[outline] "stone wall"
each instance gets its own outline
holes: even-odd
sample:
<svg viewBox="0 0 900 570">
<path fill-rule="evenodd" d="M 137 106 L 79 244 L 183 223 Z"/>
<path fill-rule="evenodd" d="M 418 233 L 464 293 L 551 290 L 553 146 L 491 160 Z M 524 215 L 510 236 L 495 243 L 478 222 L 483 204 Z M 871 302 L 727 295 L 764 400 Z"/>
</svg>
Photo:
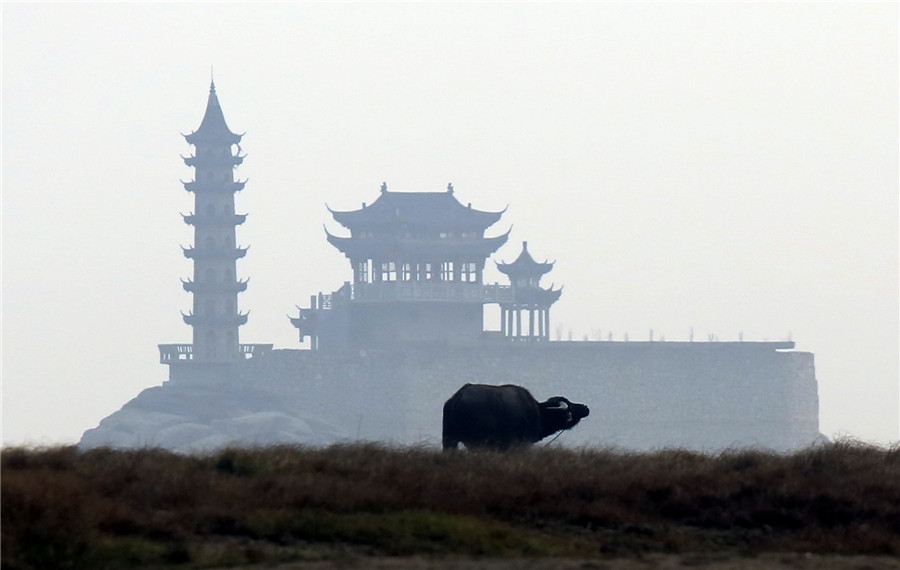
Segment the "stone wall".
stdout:
<svg viewBox="0 0 900 570">
<path fill-rule="evenodd" d="M 590 406 L 591 415 L 556 441 L 555 445 L 619 446 L 632 449 L 679 447 L 712 451 L 751 445 L 787 451 L 819 440 L 818 399 L 812 354 L 787 350 L 793 343 L 553 342 L 547 343 L 491 344 L 467 348 L 335 351 L 278 350 L 236 365 L 204 367 L 189 363 L 172 364 L 168 383 L 146 390 L 82 438 L 83 447 L 154 445 L 183 450 L 206 449 L 227 444 L 307 443 L 319 445 L 340 441 L 370 440 L 401 444 L 440 445 L 442 405 L 464 383 L 515 384 L 526 386 L 539 401 L 558 394 Z"/>
<path fill-rule="evenodd" d="M 296 392 L 303 401 L 304 413 L 326 412 L 325 419 L 343 428 L 353 438 L 411 443 L 440 441 L 442 404 L 464 383 L 516 383 L 527 387 L 539 401 L 558 394 L 589 405 L 593 414 L 559 440 L 574 445 L 614 445 L 643 449 L 664 446 L 684 446 L 702 449 L 749 445 L 786 449 L 808 444 L 819 438 L 817 385 L 811 353 L 777 350 L 777 343 L 560 342 L 453 349 L 337 352 L 282 350 L 245 368 L 241 383 L 261 382 Z"/>
</svg>

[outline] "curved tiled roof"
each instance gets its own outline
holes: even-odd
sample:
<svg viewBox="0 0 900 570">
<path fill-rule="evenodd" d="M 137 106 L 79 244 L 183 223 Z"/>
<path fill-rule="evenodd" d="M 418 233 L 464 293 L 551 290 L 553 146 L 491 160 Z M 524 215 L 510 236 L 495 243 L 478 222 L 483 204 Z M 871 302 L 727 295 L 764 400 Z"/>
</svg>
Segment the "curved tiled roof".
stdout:
<svg viewBox="0 0 900 570">
<path fill-rule="evenodd" d="M 523 305 L 529 305 L 539 307 L 543 306 L 548 307 L 557 301 L 561 297 L 562 288 L 554 289 L 551 285 L 551 289 L 535 288 L 520 288 L 515 290 L 515 303 Z"/>
<path fill-rule="evenodd" d="M 464 206 L 453 196 L 452 187 L 445 192 L 390 192 L 383 185 L 381 195 L 373 203 L 360 209 L 349 211 L 336 211 L 328 208 L 335 220 L 351 231 L 389 226 L 405 225 L 411 227 L 424 227 L 437 230 L 446 229 L 476 229 L 483 230 L 497 222 L 505 211 L 490 212 L 473 209 L 470 205 Z"/>
<path fill-rule="evenodd" d="M 327 241 L 351 259 L 380 259 L 385 260 L 401 258 L 409 259 L 448 260 L 473 260 L 486 258 L 499 249 L 508 239 L 509 231 L 497 236 L 472 240 L 428 240 L 406 239 L 396 237 L 374 240 L 362 240 L 351 237 L 342 237 L 331 234 L 326 230 Z"/>
<path fill-rule="evenodd" d="M 527 241 L 523 241 L 522 251 L 515 261 L 511 263 L 496 263 L 497 269 L 503 273 L 511 277 L 522 276 L 538 276 L 543 275 L 551 271 L 555 262 L 536 262 L 527 250 Z"/>
</svg>

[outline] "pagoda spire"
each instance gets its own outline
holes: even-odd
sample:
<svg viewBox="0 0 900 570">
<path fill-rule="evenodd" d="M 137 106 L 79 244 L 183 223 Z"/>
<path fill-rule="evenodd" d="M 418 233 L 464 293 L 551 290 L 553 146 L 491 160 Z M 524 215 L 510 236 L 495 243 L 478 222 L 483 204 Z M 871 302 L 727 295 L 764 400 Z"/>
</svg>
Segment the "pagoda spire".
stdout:
<svg viewBox="0 0 900 570">
<path fill-rule="evenodd" d="M 209 97 L 205 113 L 199 128 L 184 138 L 195 147 L 194 155 L 184 159 L 186 164 L 196 170 L 194 180 L 185 184 L 185 189 L 194 194 L 194 213 L 183 218 L 186 223 L 194 228 L 194 246 L 184 249 L 184 256 L 193 261 L 193 280 L 183 281 L 183 288 L 193 295 L 193 310 L 183 318 L 193 331 L 193 360 L 199 362 L 229 362 L 241 358 L 238 334 L 239 327 L 247 322 L 247 315 L 238 311 L 238 294 L 246 289 L 247 281 L 236 278 L 236 261 L 244 256 L 247 249 L 236 245 L 236 226 L 243 224 L 246 214 L 235 214 L 234 199 L 235 193 L 243 188 L 244 182 L 235 181 L 233 171 L 244 158 L 232 149 L 242 137 L 231 132 L 228 128 L 211 78 Z"/>
<path fill-rule="evenodd" d="M 200 141 L 215 141 L 226 142 L 230 144 L 238 144 L 243 135 L 234 133 L 228 127 L 217 95 L 214 81 L 211 76 L 210 86 L 206 110 L 200 125 L 195 131 L 185 137 L 188 143 L 194 145 Z"/>
<path fill-rule="evenodd" d="M 229 365 L 266 354 L 272 350 L 272 344 L 239 344 L 239 327 L 247 322 L 248 314 L 238 311 L 238 294 L 246 290 L 249 279 L 237 279 L 236 262 L 246 254 L 248 248 L 237 246 L 235 229 L 245 221 L 247 215 L 235 213 L 235 193 L 243 189 L 245 181 L 235 181 L 234 170 L 243 160 L 238 143 L 242 136 L 232 133 L 226 125 L 216 91 L 211 69 L 209 96 L 205 113 L 199 128 L 184 138 L 194 147 L 192 156 L 182 158 L 186 165 L 194 169 L 194 179 L 183 183 L 185 190 L 194 195 L 194 211 L 182 216 L 183 221 L 193 228 L 194 242 L 189 248 L 182 247 L 184 256 L 192 262 L 193 278 L 181 280 L 183 289 L 192 295 L 192 310 L 182 315 L 184 322 L 192 328 L 192 344 L 159 344 L 160 362 L 170 366 L 170 379 L 184 366 L 210 365 L 214 366 Z"/>
</svg>

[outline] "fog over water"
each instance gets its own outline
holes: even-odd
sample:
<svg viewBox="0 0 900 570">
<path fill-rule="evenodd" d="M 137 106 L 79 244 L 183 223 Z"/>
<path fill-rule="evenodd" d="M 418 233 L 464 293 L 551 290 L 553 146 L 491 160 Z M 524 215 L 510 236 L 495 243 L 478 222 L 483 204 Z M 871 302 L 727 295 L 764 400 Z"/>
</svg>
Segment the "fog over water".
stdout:
<svg viewBox="0 0 900 570">
<path fill-rule="evenodd" d="M 513 232 L 494 260 L 513 261 L 526 239 L 533 257 L 558 261 L 545 280 L 566 288 L 551 314 L 551 338 L 569 339 L 660 340 L 773 340 L 794 339 L 798 350 L 815 352 L 823 433 L 886 443 L 899 440 L 898 307 L 898 10 L 897 3 L 497 4 L 79 4 L 2 4 L 2 444 L 73 442 L 141 391 L 165 381 L 168 370 L 158 363 L 157 343 L 191 342 L 180 312 L 190 310 L 190 296 L 180 285 L 192 272 L 179 247 L 191 244 L 192 233 L 179 214 L 193 210 L 192 196 L 180 184 L 194 174 L 180 159 L 193 151 L 180 135 L 198 128 L 205 109 L 212 65 L 219 98 L 231 131 L 242 133 L 246 158 L 235 174 L 249 182 L 236 198 L 237 210 L 250 216 L 238 229 L 238 244 L 252 247 L 238 265 L 239 278 L 252 278 L 239 308 L 251 312 L 240 341 L 301 348 L 286 316 L 319 291 L 330 292 L 352 277 L 348 261 L 325 241 L 324 229 L 346 236 L 325 209 L 351 210 L 376 200 L 382 181 L 393 191 L 442 191 L 452 182 L 459 202 L 484 210 L 509 209 L 487 235 Z M 485 281 L 506 281 L 490 261 Z M 498 329 L 496 312 L 486 311 L 487 328 Z"/>
</svg>

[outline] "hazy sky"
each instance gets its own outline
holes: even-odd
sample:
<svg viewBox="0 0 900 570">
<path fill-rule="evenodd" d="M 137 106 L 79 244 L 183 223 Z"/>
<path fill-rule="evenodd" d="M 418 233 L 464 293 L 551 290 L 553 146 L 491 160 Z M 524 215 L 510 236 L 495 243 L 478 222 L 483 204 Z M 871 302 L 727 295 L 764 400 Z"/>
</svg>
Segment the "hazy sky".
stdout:
<svg viewBox="0 0 900 570">
<path fill-rule="evenodd" d="M 798 350 L 815 352 L 823 433 L 883 442 L 898 441 L 898 313 L 898 3 L 494 4 L 2 3 L 2 440 L 4 444 L 73 442 L 141 391 L 165 381 L 168 368 L 158 363 L 157 343 L 190 342 L 190 328 L 180 320 L 191 304 L 178 279 L 191 277 L 191 263 L 180 254 L 193 235 L 178 213 L 192 211 L 192 197 L 178 182 L 193 177 L 178 155 L 192 152 L 180 134 L 196 130 L 205 111 L 211 67 L 228 125 L 244 136 L 245 161 L 236 174 L 250 181 L 237 197 L 237 211 L 250 213 L 237 242 L 252 246 L 237 271 L 252 281 L 239 302 L 251 314 L 240 340 L 300 348 L 287 316 L 316 292 L 334 290 L 351 277 L 348 261 L 325 241 L 323 225 L 344 236 L 325 208 L 352 209 L 376 199 L 383 180 L 395 191 L 441 191 L 452 181 L 458 200 L 489 211 L 510 207 L 491 235 L 514 229 L 495 260 L 514 260 L 524 239 L 537 260 L 558 260 L 547 281 L 566 287 L 551 316 L 552 338 L 614 338 L 683 340 L 717 335 L 720 340 L 795 339 Z M 485 280 L 504 281 L 490 262 Z"/>
</svg>

